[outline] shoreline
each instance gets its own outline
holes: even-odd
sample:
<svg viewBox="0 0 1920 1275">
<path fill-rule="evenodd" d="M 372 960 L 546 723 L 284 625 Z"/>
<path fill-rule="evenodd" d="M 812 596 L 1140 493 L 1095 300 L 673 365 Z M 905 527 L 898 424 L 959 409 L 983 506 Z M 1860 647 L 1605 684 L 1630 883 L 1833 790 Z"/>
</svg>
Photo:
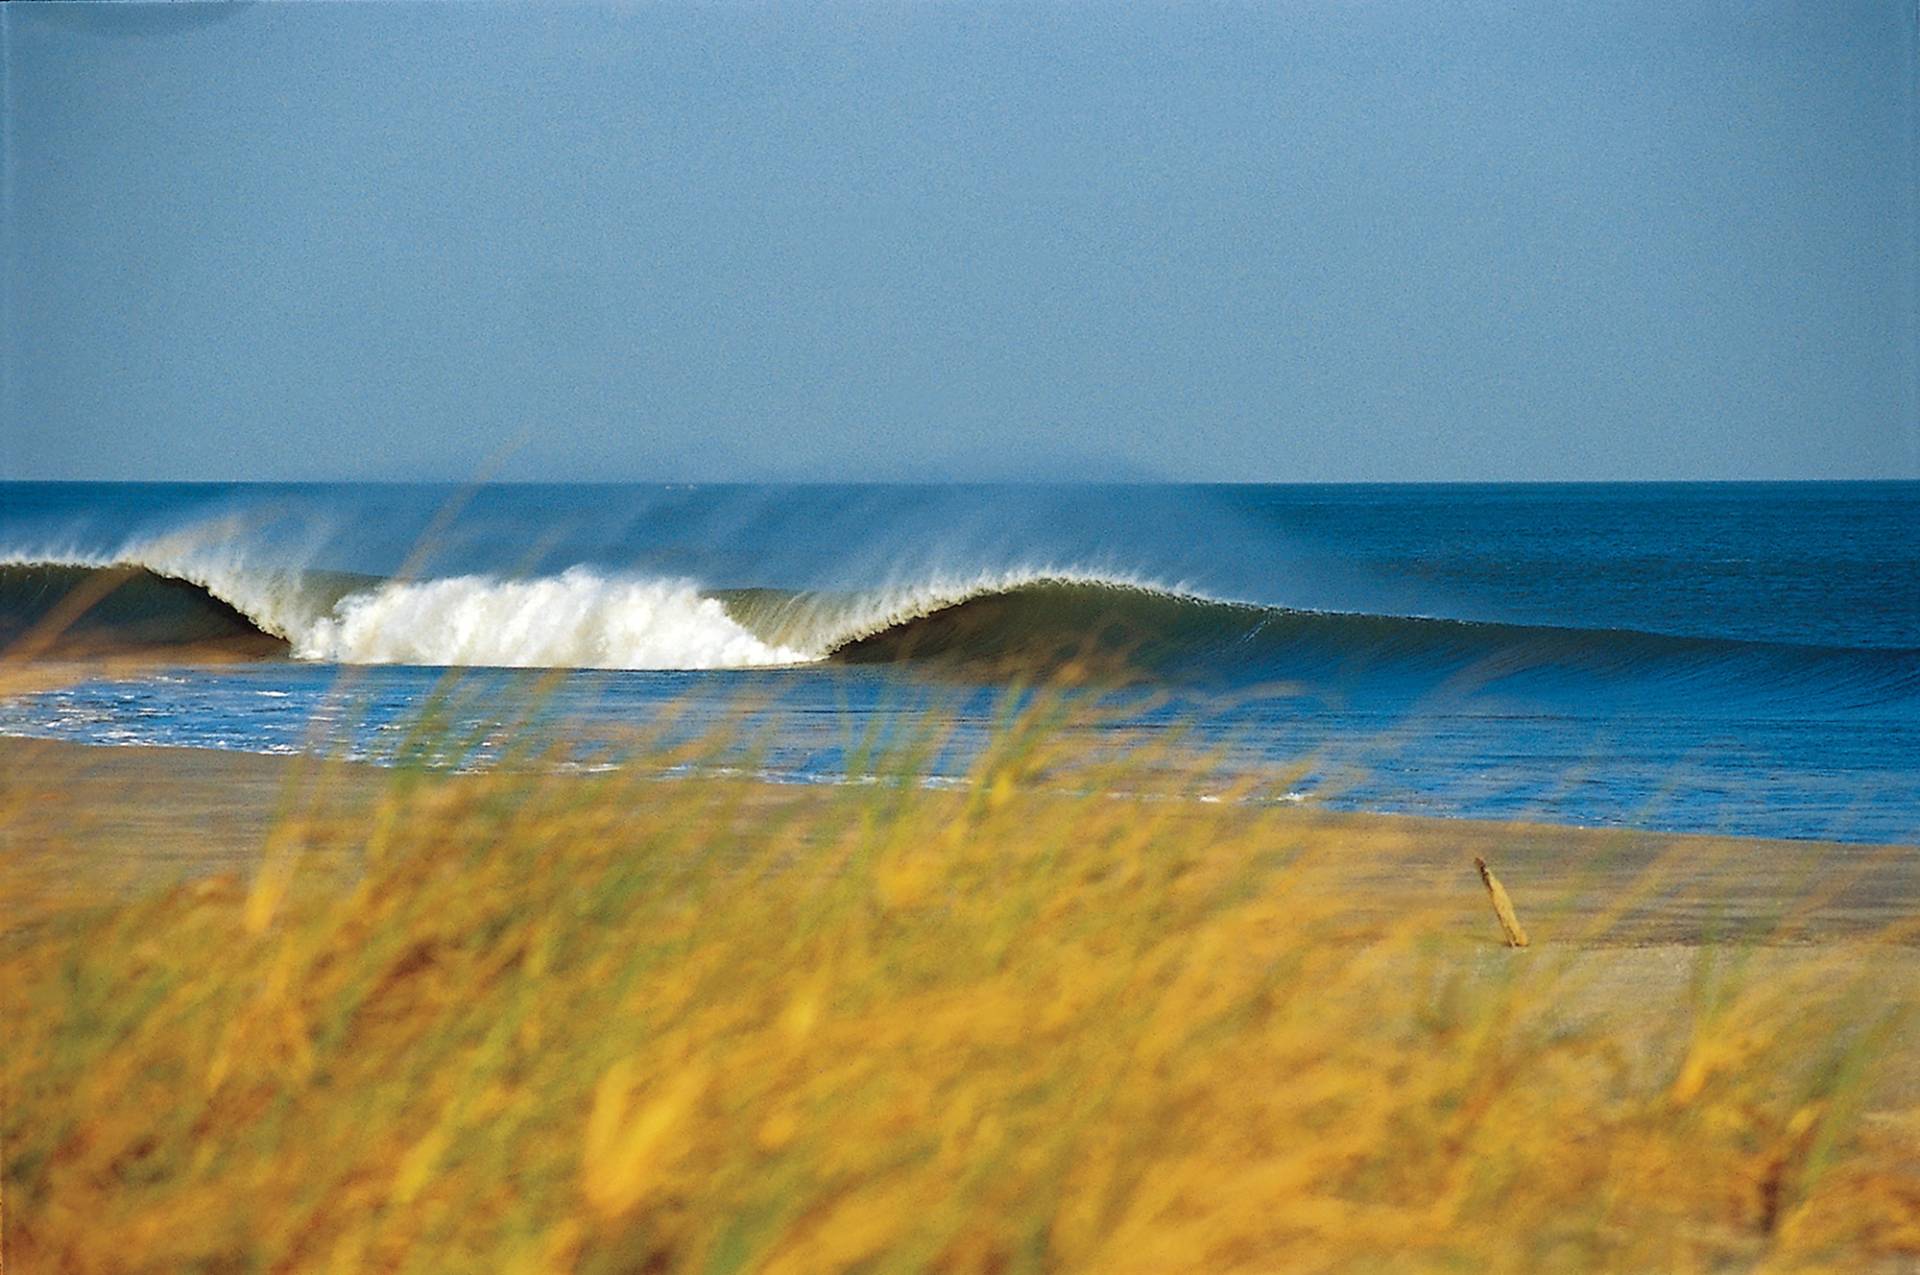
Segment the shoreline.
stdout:
<svg viewBox="0 0 1920 1275">
<path fill-rule="evenodd" d="M 1367 812 L 1340 812 L 1304 807 L 1247 809 L 1245 819 L 1269 821 L 1273 829 L 1349 836 L 1371 856 L 1350 865 L 1353 914 L 1378 921 L 1409 910 L 1459 910 L 1466 926 L 1482 923 L 1474 858 L 1492 863 L 1528 917 L 1552 919 L 1550 934 L 1584 934 L 1580 947 L 1696 946 L 1736 937 L 1783 945 L 1870 938 L 1920 949 L 1920 846 L 1768 839 Z M 281 820 L 313 808 L 350 818 L 368 814 L 400 772 L 364 762 L 174 746 L 107 746 L 0 736 L 0 808 L 10 891 L 46 903 L 168 887 L 222 874 L 248 875 L 259 863 L 269 831 Z M 730 777 L 660 781 L 739 783 L 745 818 L 758 819 L 836 799 L 842 788 Z"/>
<path fill-rule="evenodd" d="M 1089 1076 L 1128 1076 L 1134 1096 L 1103 1124 L 1115 1139 L 1178 1126 L 1167 1161 L 1253 1181 L 1278 1151 L 1328 1136 L 1326 1087 L 1342 1085 L 1396 1160 L 1436 1145 L 1443 1159 L 1548 1182 L 1568 1154 L 1587 1155 L 1658 1205 L 1692 1177 L 1642 1176 L 1650 1133 L 1672 1166 L 1715 1165 L 1698 1216 L 1726 1227 L 1725 1183 L 1767 1199 L 1781 1151 L 1831 1106 L 1851 1176 L 1820 1198 L 1821 1216 L 1850 1217 L 1866 1174 L 1903 1174 L 1920 1093 L 1920 850 L 1665 836 L 1191 803 L 1130 810 L 1032 788 L 922 793 L 523 771 L 441 777 L 307 757 L 0 740 L 0 953 L 24 1032 L 13 1082 L 28 1199 L 70 1199 L 76 1183 L 144 1209 L 280 1184 L 262 1224 L 308 1235 L 314 1175 L 344 1200 L 334 1219 L 412 1215 L 389 1174 L 481 1200 L 531 1165 L 546 1215 L 570 1216 L 607 1092 L 678 1095 L 678 1077 L 722 1078 L 727 1106 L 704 1103 L 677 1143 L 698 1160 L 683 1199 L 730 1210 L 726 1181 L 763 1181 L 768 1153 L 829 1165 L 851 1144 L 891 1175 L 937 1112 L 974 1109 L 1019 1124 L 1014 1146 L 1066 1129 Z M 451 1155 L 421 1170 L 418 1146 L 461 1093 L 473 1095 L 476 1138 L 508 1116 L 504 1156 Z M 1502 946 L 1472 857 L 1493 861 L 1534 940 L 1525 951 Z M 1751 1257 L 1773 1242 L 1740 1196 L 1724 1251 Z M 89 1160 L 88 1143 L 29 1140 L 85 1121 L 114 1133 Z M 51 1209 L 31 1213 L 46 1252 L 82 1234 Z M 1586 1171 L 1549 1195 L 1553 1217 L 1595 1190 Z M 767 1125 L 793 1092 L 822 1095 L 789 1125 Z M 926 1096 L 905 1109 L 872 1096 L 926 1078 Z M 263 1142 L 257 1112 L 290 1118 L 284 1141 Z M 651 1120 L 665 1097 L 626 1098 L 621 1109 Z M 1461 1122 L 1458 1094 L 1483 1105 Z"/>
</svg>

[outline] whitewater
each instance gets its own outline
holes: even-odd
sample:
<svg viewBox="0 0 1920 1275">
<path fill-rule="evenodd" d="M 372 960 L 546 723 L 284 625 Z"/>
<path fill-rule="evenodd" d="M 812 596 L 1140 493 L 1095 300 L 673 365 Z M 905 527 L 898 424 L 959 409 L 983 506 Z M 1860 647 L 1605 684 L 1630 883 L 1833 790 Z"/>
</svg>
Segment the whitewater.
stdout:
<svg viewBox="0 0 1920 1275">
<path fill-rule="evenodd" d="M 553 486 L 533 488 L 0 483 L 0 654 L 31 649 L 35 633 L 68 622 L 75 644 L 49 653 L 117 661 L 68 685 L 0 701 L 0 733 L 105 744 L 332 752 L 391 762 L 424 707 L 451 714 L 449 730 L 490 748 L 520 729 L 517 670 L 540 670 L 542 728 L 566 754 L 605 755 L 636 729 L 668 718 L 719 728 L 752 703 L 755 773 L 791 783 L 855 781 L 874 740 L 939 730 L 930 779 L 959 783 L 1008 696 L 1068 668 L 1121 732 L 1178 733 L 1234 775 L 1284 775 L 1288 794 L 1347 808 L 1868 841 L 1920 840 L 1920 483 L 1518 488 Z"/>
<path fill-rule="evenodd" d="M 968 579 L 940 579 L 851 594 L 742 593 L 734 605 L 755 615 L 757 632 L 734 614 L 727 603 L 689 580 L 636 577 L 576 564 L 554 575 L 517 579 L 476 574 L 434 579 L 361 581 L 355 577 L 260 564 L 232 545 L 207 546 L 207 531 L 101 554 L 59 550 L 0 550 L 0 570 L 44 568 L 142 572 L 191 585 L 232 609 L 264 634 L 284 641 L 295 659 L 343 664 L 622 670 L 703 670 L 789 666 L 823 662 L 847 646 L 973 599 L 1046 586 L 1077 586 L 1210 602 L 1181 588 L 1054 566 L 980 574 Z"/>
</svg>

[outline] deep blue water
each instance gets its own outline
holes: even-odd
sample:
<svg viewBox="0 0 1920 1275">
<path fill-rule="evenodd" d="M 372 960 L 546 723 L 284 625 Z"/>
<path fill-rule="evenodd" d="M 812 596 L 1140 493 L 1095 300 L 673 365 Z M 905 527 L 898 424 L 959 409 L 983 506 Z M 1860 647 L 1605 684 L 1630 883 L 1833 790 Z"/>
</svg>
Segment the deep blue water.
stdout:
<svg viewBox="0 0 1920 1275">
<path fill-rule="evenodd" d="M 123 744 L 161 743 L 276 751 L 324 745 L 387 759 L 448 664 L 586 667 L 553 687 L 538 728 L 586 753 L 645 725 L 670 701 L 704 721 L 752 701 L 762 750 L 751 763 L 775 778 L 813 783 L 855 776 L 868 732 L 935 713 L 955 726 L 936 771 L 959 776 L 1004 693 L 1002 656 L 1053 658 L 1083 639 L 1120 651 L 1159 702 L 1124 714 L 1121 729 L 1188 732 L 1233 770 L 1271 775 L 1279 794 L 1348 807 L 1782 836 L 1920 842 L 1920 483 L 1742 485 L 1070 487 L 221 486 L 0 484 L 0 604 L 27 625 L 54 587 L 19 564 L 132 562 L 199 588 L 122 594 L 117 623 L 146 641 L 179 622 L 249 624 L 290 642 L 292 657 L 218 669 L 181 665 L 0 704 L 0 732 Z M 507 736 L 500 683 L 524 676 L 492 671 L 454 710 L 485 754 Z"/>
</svg>

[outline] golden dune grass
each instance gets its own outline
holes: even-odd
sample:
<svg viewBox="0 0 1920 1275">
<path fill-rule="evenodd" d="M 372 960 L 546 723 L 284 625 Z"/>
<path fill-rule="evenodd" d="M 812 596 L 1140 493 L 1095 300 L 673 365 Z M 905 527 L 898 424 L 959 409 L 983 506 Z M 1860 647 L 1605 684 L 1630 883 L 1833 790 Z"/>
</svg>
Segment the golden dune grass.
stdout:
<svg viewBox="0 0 1920 1275">
<path fill-rule="evenodd" d="M 402 771 L 371 805 L 335 808 L 292 789 L 253 872 L 66 905 L 12 935 L 3 951 L 5 1260 L 10 1271 L 1623 1271 L 1897 1269 L 1920 1260 L 1920 1111 L 1881 1098 L 1913 997 L 1886 973 L 1913 969 L 1893 940 L 1692 952 L 1688 978 L 1665 990 L 1596 992 L 1616 954 L 1560 944 L 1509 876 L 1536 945 L 1504 949 L 1467 856 L 1454 898 L 1383 917 L 1354 901 L 1395 868 L 1390 838 L 1257 807 L 1109 799 L 1100 792 L 1152 786 L 1130 759 L 1094 759 L 1040 715 L 1009 725 L 965 792 L 886 783 L 771 801 L 759 784 L 721 778 L 658 782 L 646 766 L 588 778 L 531 769 L 455 779 Z"/>
</svg>

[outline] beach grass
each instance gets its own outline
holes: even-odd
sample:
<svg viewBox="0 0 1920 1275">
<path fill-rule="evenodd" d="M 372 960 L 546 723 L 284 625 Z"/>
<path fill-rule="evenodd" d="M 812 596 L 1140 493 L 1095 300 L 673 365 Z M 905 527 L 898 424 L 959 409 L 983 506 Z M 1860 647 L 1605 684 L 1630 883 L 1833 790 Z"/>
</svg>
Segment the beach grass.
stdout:
<svg viewBox="0 0 1920 1275">
<path fill-rule="evenodd" d="M 917 781 L 931 738 L 865 761 L 872 781 L 801 792 L 697 767 L 707 740 L 597 774 L 566 773 L 538 757 L 472 776 L 404 766 L 364 781 L 365 800 L 334 801 L 320 762 L 291 762 L 267 840 L 246 870 L 27 900 L 28 875 L 12 874 L 0 982 L 4 1021 L 4 1263 L 8 1272 L 363 1271 L 1011 1272 L 1896 1270 L 1920 1262 L 1920 1105 L 1897 1073 L 1911 1062 L 1912 928 L 1799 943 L 1791 931 L 1657 949 L 1660 979 L 1600 909 L 1560 910 L 1496 861 L 1534 944 L 1507 948 L 1468 853 L 1453 890 L 1413 892 L 1382 908 L 1405 847 L 1373 823 L 1324 821 L 1264 800 L 1177 801 L 1168 755 L 1087 742 L 1044 695 L 1002 724 L 966 785 L 944 790 Z M 18 856 L 60 862 L 59 834 L 41 830 Z M 29 791 L 13 786 L 0 817 L 22 827 Z"/>
</svg>

